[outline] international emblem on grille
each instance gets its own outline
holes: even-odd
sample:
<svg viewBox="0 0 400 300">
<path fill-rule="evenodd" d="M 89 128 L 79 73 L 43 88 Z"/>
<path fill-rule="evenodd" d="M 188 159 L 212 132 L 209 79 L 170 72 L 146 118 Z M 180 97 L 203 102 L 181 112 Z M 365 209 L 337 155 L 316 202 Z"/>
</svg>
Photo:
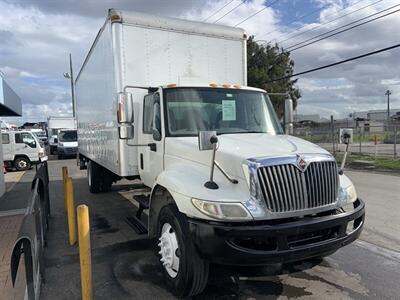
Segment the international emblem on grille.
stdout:
<svg viewBox="0 0 400 300">
<path fill-rule="evenodd" d="M 297 161 L 297 167 L 303 172 L 304 172 L 307 166 L 307 164 L 305 160 L 300 157 L 299 157 Z"/>
</svg>

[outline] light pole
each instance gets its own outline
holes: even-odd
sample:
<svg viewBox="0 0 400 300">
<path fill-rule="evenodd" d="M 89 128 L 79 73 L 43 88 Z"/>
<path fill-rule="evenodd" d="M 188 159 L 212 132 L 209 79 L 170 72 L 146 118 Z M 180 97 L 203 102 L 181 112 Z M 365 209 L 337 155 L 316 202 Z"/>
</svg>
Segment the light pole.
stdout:
<svg viewBox="0 0 400 300">
<path fill-rule="evenodd" d="M 389 90 L 387 90 L 385 94 L 386 96 L 387 94 L 387 123 L 389 126 L 390 118 L 390 99 L 391 91 Z"/>
<path fill-rule="evenodd" d="M 62 75 L 67 79 L 70 79 L 71 91 L 72 108 L 73 114 L 74 119 L 75 117 L 75 100 L 74 83 L 73 73 L 72 64 L 72 60 L 71 53 L 69 54 L 70 72 L 66 72 Z"/>
</svg>

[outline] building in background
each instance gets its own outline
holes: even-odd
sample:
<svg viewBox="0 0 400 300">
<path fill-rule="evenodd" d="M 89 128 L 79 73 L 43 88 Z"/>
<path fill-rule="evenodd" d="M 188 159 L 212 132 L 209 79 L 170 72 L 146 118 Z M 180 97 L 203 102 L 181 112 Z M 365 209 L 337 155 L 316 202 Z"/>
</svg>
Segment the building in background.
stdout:
<svg viewBox="0 0 400 300">
<path fill-rule="evenodd" d="M 0 117 L 9 117 L 22 116 L 22 106 L 20 97 L 18 96 L 6 82 L 0 72 Z M 4 177 L 3 171 L 0 171 L 0 197 L 4 194 L 5 190 L 5 186 Z M 4 165 L 3 158 L 2 139 L 0 139 L 0 167 Z"/>
</svg>

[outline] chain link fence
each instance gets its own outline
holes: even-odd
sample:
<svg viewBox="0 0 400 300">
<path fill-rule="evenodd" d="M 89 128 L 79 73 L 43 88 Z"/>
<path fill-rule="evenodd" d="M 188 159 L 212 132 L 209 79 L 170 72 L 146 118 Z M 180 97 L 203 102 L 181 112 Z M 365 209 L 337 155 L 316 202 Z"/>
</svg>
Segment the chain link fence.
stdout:
<svg viewBox="0 0 400 300">
<path fill-rule="evenodd" d="M 367 155 L 372 156 L 399 159 L 399 155 L 400 147 L 400 122 L 396 122 L 377 124 L 373 124 L 364 123 L 355 125 L 344 122 L 333 122 L 327 123 L 323 123 L 305 122 L 295 125 L 293 135 L 299 137 L 319 145 L 334 154 L 344 151 L 345 147 L 340 140 L 341 130 L 346 129 L 352 131 L 352 142 L 349 147 L 349 151 L 354 154 Z"/>
</svg>

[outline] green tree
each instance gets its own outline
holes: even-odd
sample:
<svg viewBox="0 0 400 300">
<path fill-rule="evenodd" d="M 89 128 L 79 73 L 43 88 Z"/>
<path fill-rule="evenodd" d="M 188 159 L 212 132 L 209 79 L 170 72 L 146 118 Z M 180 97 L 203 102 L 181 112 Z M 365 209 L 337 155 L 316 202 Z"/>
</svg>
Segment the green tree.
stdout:
<svg viewBox="0 0 400 300">
<path fill-rule="evenodd" d="M 254 37 L 250 37 L 247 43 L 247 55 L 248 85 L 264 89 L 270 93 L 283 93 L 288 92 L 292 99 L 294 109 L 296 108 L 298 100 L 301 96 L 300 91 L 296 85 L 297 79 L 292 80 L 290 78 L 272 82 L 269 81 L 294 74 L 294 62 L 290 57 L 290 52 L 284 50 L 276 44 L 272 46 L 268 44 L 269 45 L 264 46 L 255 42 Z M 284 104 L 285 96 L 277 96 L 271 95 L 270 98 L 279 117 L 282 117 L 284 112 Z"/>
</svg>

